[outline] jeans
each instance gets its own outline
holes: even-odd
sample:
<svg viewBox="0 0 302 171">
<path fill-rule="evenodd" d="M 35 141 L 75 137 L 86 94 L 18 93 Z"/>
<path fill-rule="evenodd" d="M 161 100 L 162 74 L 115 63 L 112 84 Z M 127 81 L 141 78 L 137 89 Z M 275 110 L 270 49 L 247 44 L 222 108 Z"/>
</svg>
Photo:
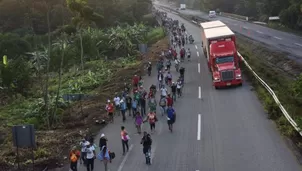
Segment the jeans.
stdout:
<svg viewBox="0 0 302 171">
<path fill-rule="evenodd" d="M 94 167 L 94 158 L 90 159 L 86 159 L 87 161 L 87 171 L 93 171 Z"/>
<path fill-rule="evenodd" d="M 121 110 L 123 122 L 124 121 L 126 120 L 126 115 L 125 117 L 126 111 L 127 110 Z"/>
<path fill-rule="evenodd" d="M 146 102 L 144 101 L 142 101 L 141 106 L 141 114 L 142 116 L 146 115 Z"/>
<path fill-rule="evenodd" d="M 135 117 L 137 110 L 137 108 L 132 108 L 133 117 Z"/>
<path fill-rule="evenodd" d="M 129 149 L 128 142 L 128 140 L 122 140 L 123 154 L 125 154 L 125 153 L 126 148 L 125 150 L 126 147 L 128 152 Z"/>
</svg>

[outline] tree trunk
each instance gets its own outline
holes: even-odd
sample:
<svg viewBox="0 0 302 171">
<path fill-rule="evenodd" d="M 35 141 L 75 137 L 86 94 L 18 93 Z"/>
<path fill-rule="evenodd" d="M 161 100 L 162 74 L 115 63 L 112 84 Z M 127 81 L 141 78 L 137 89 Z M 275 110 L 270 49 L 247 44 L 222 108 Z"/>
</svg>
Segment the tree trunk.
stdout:
<svg viewBox="0 0 302 171">
<path fill-rule="evenodd" d="M 60 95 L 61 86 L 63 70 L 63 66 L 65 53 L 65 47 L 64 45 L 66 38 L 64 33 L 63 41 L 64 39 L 62 46 L 62 53 L 60 65 L 59 74 L 59 83 L 56 96 L 55 108 L 53 113 L 53 117 L 56 118 L 57 118 L 56 115 L 58 104 L 59 99 Z M 57 119 L 56 120 L 57 122 Z"/>
<path fill-rule="evenodd" d="M 81 69 L 84 70 L 84 66 L 83 55 L 84 51 L 83 53 L 83 44 L 82 35 L 82 31 L 81 28 L 79 32 L 80 40 L 81 54 Z"/>
<path fill-rule="evenodd" d="M 49 108 L 49 100 L 48 95 L 49 79 L 49 69 L 51 54 L 51 44 L 50 27 L 50 10 L 48 6 L 47 8 L 47 19 L 48 35 L 48 59 L 47 63 L 46 78 L 45 85 L 44 96 L 44 100 L 46 111 L 46 117 L 48 129 L 50 129 L 50 125 Z M 45 3 L 47 4 L 46 1 Z"/>
</svg>

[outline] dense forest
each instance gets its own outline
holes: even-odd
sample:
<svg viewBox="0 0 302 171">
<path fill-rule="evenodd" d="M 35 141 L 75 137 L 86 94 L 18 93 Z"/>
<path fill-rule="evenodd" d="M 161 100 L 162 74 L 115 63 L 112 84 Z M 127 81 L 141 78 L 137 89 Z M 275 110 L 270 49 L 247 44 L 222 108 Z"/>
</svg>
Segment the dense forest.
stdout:
<svg viewBox="0 0 302 171">
<path fill-rule="evenodd" d="M 164 37 L 164 30 L 159 27 L 156 19 L 152 13 L 152 0 L 0 0 L 0 140 L 0 168 L 8 168 L 15 163 L 16 154 L 12 145 L 11 126 L 21 124 L 33 124 L 37 132 L 37 148 L 34 152 L 37 164 L 52 159 L 54 164 L 62 155 L 63 149 L 67 148 L 80 137 L 78 129 L 85 127 L 85 131 L 88 123 L 94 123 L 95 119 L 100 119 L 100 102 L 105 101 L 113 90 L 114 86 L 100 90 L 101 87 L 117 79 L 116 74 L 122 72 L 124 80 L 130 73 L 127 68 L 137 69 L 141 62 L 140 54 L 138 50 L 138 44 L 152 44 Z M 20 152 L 21 158 L 21 164 L 29 164 L 30 152 L 25 150 Z M 70 95 L 80 95 L 81 99 L 69 100 Z M 82 103 L 82 95 L 92 100 Z"/>
<path fill-rule="evenodd" d="M 302 29 L 302 0 L 201 0 L 201 6 L 202 10 L 207 10 L 214 9 L 225 12 L 233 13 L 246 16 L 252 17 L 258 20 L 263 21 L 267 21 L 269 16 L 280 16 L 280 20 L 282 24 L 286 25 L 288 27 L 295 29 Z"/>
</svg>

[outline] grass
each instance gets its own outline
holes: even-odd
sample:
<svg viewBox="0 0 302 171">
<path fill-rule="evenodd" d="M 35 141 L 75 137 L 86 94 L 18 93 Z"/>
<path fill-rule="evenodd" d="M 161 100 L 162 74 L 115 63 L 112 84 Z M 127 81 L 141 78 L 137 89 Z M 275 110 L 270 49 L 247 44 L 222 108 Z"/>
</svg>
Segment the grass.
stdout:
<svg viewBox="0 0 302 171">
<path fill-rule="evenodd" d="M 264 26 L 266 26 L 273 29 L 278 30 L 285 32 L 291 33 L 299 36 L 302 36 L 302 31 L 297 30 L 289 28 L 279 23 L 271 22 L 270 22 L 266 25 Z"/>
<path fill-rule="evenodd" d="M 149 46 L 151 44 L 157 43 L 155 42 L 165 37 L 165 33 L 163 28 L 159 27 L 152 30 L 152 31 L 148 33 L 146 37 L 147 37 L 148 42 Z"/>
<path fill-rule="evenodd" d="M 246 20 L 246 16 L 244 16 L 236 14 L 229 13 L 223 12 L 221 12 L 221 15 L 227 17 L 229 17 L 242 20 Z"/>
<path fill-rule="evenodd" d="M 71 144 L 78 140 L 79 136 L 84 136 L 79 134 L 79 129 L 87 130 L 87 124 L 94 125 L 96 119 L 105 119 L 99 107 L 105 103 L 106 99 L 113 95 L 113 93 L 119 91 L 123 85 L 118 83 L 130 80 L 133 74 L 138 72 L 142 62 L 139 58 L 127 56 L 127 57 L 109 61 L 101 60 L 89 61 L 85 63 L 84 71 L 77 71 L 80 66 L 76 66 L 65 71 L 62 76 L 61 95 L 66 94 L 78 94 L 80 93 L 92 95 L 95 99 L 83 101 L 84 113 L 80 114 L 79 103 L 75 102 L 70 105 L 70 108 L 60 107 L 57 112 L 58 117 L 61 117 L 57 127 L 51 128 L 54 130 L 46 130 L 45 117 L 41 112 L 43 104 L 43 101 L 38 83 L 32 88 L 37 93 L 31 98 L 24 99 L 24 97 L 16 98 L 17 100 L 8 105 L 0 107 L 0 140 L 1 146 L 0 151 L 0 167 L 6 167 L 10 168 L 15 159 L 15 155 L 12 151 L 12 146 L 11 126 L 21 124 L 34 124 L 37 131 L 37 141 L 38 147 L 34 152 L 35 157 L 40 164 L 48 160 L 52 160 L 45 165 L 52 163 L 56 165 L 57 161 L 61 159 L 62 155 L 66 155 L 64 149 L 69 148 Z M 49 84 L 50 100 L 51 107 L 54 103 L 55 97 L 59 82 L 57 73 L 52 73 Z M 160 28 L 155 28 L 149 33 L 147 38 L 148 42 L 156 42 L 165 37 L 164 31 Z M 23 157 L 21 163 L 23 166 L 32 162 Z M 27 156 L 29 152 L 25 151 L 20 151 L 20 155 Z M 52 153 L 48 152 L 52 149 Z"/>
<path fill-rule="evenodd" d="M 294 82 L 294 80 L 281 72 L 275 67 L 270 65 L 260 53 L 257 53 L 250 47 L 254 45 L 239 38 L 238 41 L 238 46 L 239 50 L 242 55 L 247 61 L 253 69 L 274 91 L 283 105 L 294 120 L 301 120 L 301 115 L 298 111 L 302 108 L 296 103 L 296 99 L 292 95 L 291 86 Z M 259 98 L 263 104 L 269 118 L 275 120 L 279 129 L 283 135 L 290 137 L 296 136 L 298 134 L 286 119 L 279 108 L 276 104 L 272 97 L 268 92 L 259 82 L 252 74 L 246 66 L 242 64 L 244 74 L 252 84 Z M 263 48 L 262 51 L 269 51 Z M 265 54 L 265 52 L 261 54 Z"/>
</svg>

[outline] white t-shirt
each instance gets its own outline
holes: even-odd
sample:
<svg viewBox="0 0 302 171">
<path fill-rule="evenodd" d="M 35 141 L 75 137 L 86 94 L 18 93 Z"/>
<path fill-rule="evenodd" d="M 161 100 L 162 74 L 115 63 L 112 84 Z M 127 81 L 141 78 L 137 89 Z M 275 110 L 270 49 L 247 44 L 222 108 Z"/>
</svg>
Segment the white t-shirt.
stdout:
<svg viewBox="0 0 302 171">
<path fill-rule="evenodd" d="M 83 142 L 80 142 L 81 150 L 81 152 L 86 152 L 86 146 L 90 143 L 87 141 Z"/>
<path fill-rule="evenodd" d="M 186 53 L 188 54 L 186 55 L 191 55 L 191 53 L 188 49 Z"/>
<path fill-rule="evenodd" d="M 87 152 L 86 157 L 87 159 L 91 159 L 95 156 L 94 155 L 93 151 L 95 151 L 95 147 L 92 145 L 88 148 L 86 148 L 86 152 Z"/>
<path fill-rule="evenodd" d="M 174 61 L 176 65 L 179 64 L 179 60 L 177 59 Z"/>
<path fill-rule="evenodd" d="M 177 84 L 177 89 L 180 89 L 181 87 L 181 83 L 179 81 Z"/>
<path fill-rule="evenodd" d="M 163 96 L 167 96 L 167 89 L 165 88 L 161 88 L 161 95 Z"/>
<path fill-rule="evenodd" d="M 119 105 L 120 103 L 120 97 L 115 97 L 114 99 L 115 105 Z"/>
</svg>

